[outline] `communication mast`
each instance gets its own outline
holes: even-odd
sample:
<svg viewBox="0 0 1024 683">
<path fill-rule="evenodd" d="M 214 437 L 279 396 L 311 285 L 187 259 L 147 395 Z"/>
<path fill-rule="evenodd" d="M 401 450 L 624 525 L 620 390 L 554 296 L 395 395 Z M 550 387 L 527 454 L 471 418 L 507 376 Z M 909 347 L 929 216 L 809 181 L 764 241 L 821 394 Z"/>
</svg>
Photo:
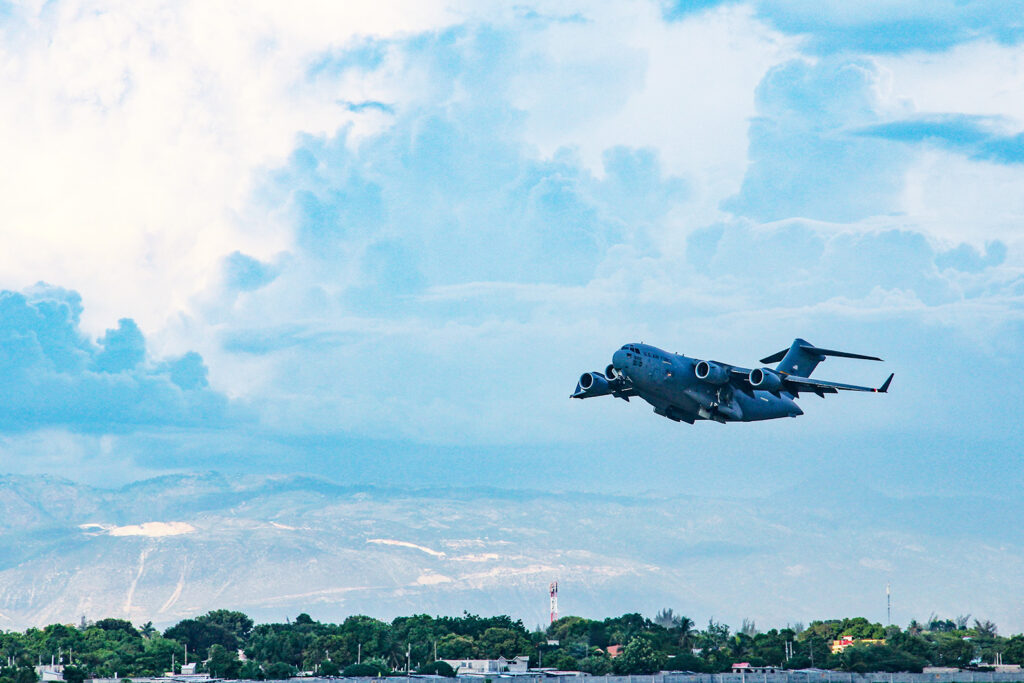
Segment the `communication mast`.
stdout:
<svg viewBox="0 0 1024 683">
<path fill-rule="evenodd" d="M 886 587 L 887 607 L 887 625 L 891 625 L 891 594 L 890 585 L 888 582 Z"/>
<path fill-rule="evenodd" d="M 550 620 L 552 624 L 558 617 L 558 607 L 557 603 L 558 587 L 558 581 L 553 581 L 550 585 L 549 589 L 550 597 Z"/>
</svg>

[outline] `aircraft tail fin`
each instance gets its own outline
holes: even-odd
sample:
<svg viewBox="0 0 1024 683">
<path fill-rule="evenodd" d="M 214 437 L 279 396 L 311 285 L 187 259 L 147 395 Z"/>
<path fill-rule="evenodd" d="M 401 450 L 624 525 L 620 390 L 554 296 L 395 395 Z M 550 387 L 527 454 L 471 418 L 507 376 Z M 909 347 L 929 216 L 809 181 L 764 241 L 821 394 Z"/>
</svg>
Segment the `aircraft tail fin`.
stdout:
<svg viewBox="0 0 1024 683">
<path fill-rule="evenodd" d="M 790 348 L 782 350 L 759 361 L 764 364 L 778 362 L 777 371 L 800 377 L 809 377 L 819 363 L 829 356 L 868 360 L 880 361 L 880 358 L 840 351 L 815 347 L 806 341 L 798 338 L 794 340 Z"/>
</svg>

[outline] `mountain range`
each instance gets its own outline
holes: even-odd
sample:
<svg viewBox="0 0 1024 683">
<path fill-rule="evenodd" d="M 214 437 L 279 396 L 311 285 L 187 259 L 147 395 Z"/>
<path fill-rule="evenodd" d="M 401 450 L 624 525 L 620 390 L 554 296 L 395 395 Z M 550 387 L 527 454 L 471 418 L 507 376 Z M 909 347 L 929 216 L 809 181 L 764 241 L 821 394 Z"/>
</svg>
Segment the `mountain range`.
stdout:
<svg viewBox="0 0 1024 683">
<path fill-rule="evenodd" d="M 703 624 L 710 618 L 736 625 L 749 618 L 762 628 L 846 615 L 886 621 L 886 584 L 892 584 L 894 623 L 967 613 L 994 620 L 1005 634 L 1024 629 L 1024 534 L 1017 520 L 1024 518 L 1022 502 L 890 496 L 865 488 L 857 495 L 835 496 L 827 481 L 806 482 L 780 493 L 719 498 L 695 496 L 631 495 L 447 487 L 410 490 L 383 486 L 348 486 L 316 478 L 205 473 L 153 478 L 115 489 L 95 488 L 57 477 L 0 476 L 0 629 L 13 629 L 113 616 L 165 626 L 215 608 L 240 609 L 259 621 L 281 621 L 305 611 L 320 621 L 337 621 L 356 613 L 388 619 L 405 614 L 510 614 L 531 627 L 548 623 L 548 583 L 560 582 L 560 613 L 599 617 L 671 607 Z"/>
</svg>

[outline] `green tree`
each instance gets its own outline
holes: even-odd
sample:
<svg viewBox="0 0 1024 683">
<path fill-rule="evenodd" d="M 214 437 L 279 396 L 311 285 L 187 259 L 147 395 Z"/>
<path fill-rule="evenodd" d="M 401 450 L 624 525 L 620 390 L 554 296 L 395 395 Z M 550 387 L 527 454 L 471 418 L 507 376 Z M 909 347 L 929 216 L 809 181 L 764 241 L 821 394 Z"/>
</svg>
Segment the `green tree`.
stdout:
<svg viewBox="0 0 1024 683">
<path fill-rule="evenodd" d="M 95 622 L 94 627 L 106 631 L 123 631 L 131 635 L 135 636 L 139 635 L 137 630 L 133 626 L 130 621 L 121 619 L 111 618 L 106 618 Z"/>
<path fill-rule="evenodd" d="M 37 683 L 39 677 L 35 669 L 30 666 L 22 666 L 17 668 L 16 672 L 13 678 L 13 683 Z"/>
<path fill-rule="evenodd" d="M 1024 664 L 1024 635 L 1015 635 L 1006 640 L 1002 651 L 1003 655 L 1003 661 L 1008 664 Z"/>
<path fill-rule="evenodd" d="M 456 674 L 455 671 L 447 662 L 441 661 L 436 661 L 426 664 L 417 669 L 417 674 L 449 677 L 455 678 Z"/>
<path fill-rule="evenodd" d="M 476 640 L 477 648 L 485 658 L 493 658 L 503 657 L 510 658 L 530 652 L 531 648 L 529 640 L 524 633 L 514 629 L 493 627 L 486 629 Z"/>
<path fill-rule="evenodd" d="M 297 668 L 285 662 L 275 662 L 265 667 L 265 678 L 271 680 L 283 680 L 289 678 L 297 673 Z"/>
<path fill-rule="evenodd" d="M 700 635 L 701 647 L 708 649 L 719 649 L 725 646 L 728 642 L 730 634 L 730 630 L 728 625 L 716 622 L 712 619 L 709 619 L 708 626 Z"/>
<path fill-rule="evenodd" d="M 966 641 L 959 637 L 953 636 L 951 637 L 947 636 L 942 642 L 938 643 L 937 650 L 938 665 L 962 668 L 969 666 L 975 655 L 975 647 L 970 641 Z"/>
<path fill-rule="evenodd" d="M 237 678 L 241 665 L 236 651 L 229 651 L 219 644 L 213 644 L 209 650 L 209 656 L 206 662 L 206 667 L 208 671 L 213 677 L 222 678 L 233 679 Z"/>
<path fill-rule="evenodd" d="M 574 671 L 578 670 L 579 664 L 575 658 L 568 654 L 564 653 L 556 653 L 550 657 L 550 659 L 547 664 L 557 670 L 568 671 Z"/>
<path fill-rule="evenodd" d="M 86 677 L 86 672 L 79 668 L 74 666 L 66 666 L 63 671 L 63 679 L 69 683 L 83 683 Z"/>
<path fill-rule="evenodd" d="M 211 611 L 197 619 L 201 622 L 218 626 L 235 635 L 237 639 L 244 641 L 248 638 L 251 633 L 254 626 L 253 620 L 242 612 L 223 609 L 219 609 Z"/>
<path fill-rule="evenodd" d="M 599 676 L 609 675 L 612 671 L 612 661 L 604 652 L 591 654 L 579 661 L 579 670 L 592 675 Z"/>
<path fill-rule="evenodd" d="M 338 676 L 341 672 L 341 667 L 335 662 L 329 659 L 320 662 L 318 673 L 321 676 Z"/>
<path fill-rule="evenodd" d="M 700 672 L 704 670 L 705 666 L 702 659 L 688 651 L 676 655 L 667 661 L 665 665 L 668 669 L 675 671 L 685 671 Z"/>
<path fill-rule="evenodd" d="M 679 617 L 675 615 L 672 608 L 664 608 L 657 613 L 653 619 L 654 623 L 667 629 L 677 628 L 679 624 Z"/>
<path fill-rule="evenodd" d="M 465 636 L 449 633 L 440 639 L 437 644 L 439 656 L 446 659 L 454 659 L 475 658 L 477 651 L 477 647 L 473 639 Z"/>
<path fill-rule="evenodd" d="M 343 671 L 343 676 L 348 677 L 367 677 L 386 676 L 390 673 L 390 669 L 381 659 L 372 659 L 367 661 L 347 666 Z"/>
<path fill-rule="evenodd" d="M 664 655 L 656 651 L 652 644 L 652 639 L 649 635 L 641 634 L 630 640 L 619 657 L 613 660 L 613 668 L 617 674 L 652 674 L 662 669 L 664 662 Z"/>
<path fill-rule="evenodd" d="M 242 664 L 238 675 L 240 679 L 265 681 L 265 675 L 259 664 L 250 660 Z"/>
<path fill-rule="evenodd" d="M 923 666 L 927 664 L 925 660 L 892 648 L 886 645 L 870 645 L 858 646 L 847 647 L 840 655 L 841 667 L 845 670 L 857 673 L 880 672 L 907 672 L 920 673 Z"/>
<path fill-rule="evenodd" d="M 228 650 L 234 651 L 238 649 L 238 639 L 234 633 L 220 624 L 205 618 L 186 619 L 165 631 L 164 638 L 175 640 L 187 646 L 195 653 L 198 658 L 205 659 L 208 655 L 209 647 L 217 643 Z"/>
<path fill-rule="evenodd" d="M 678 634 L 679 646 L 688 650 L 693 647 L 697 633 L 694 621 L 688 617 L 680 615 L 677 619 L 677 624 L 675 629 Z"/>
</svg>

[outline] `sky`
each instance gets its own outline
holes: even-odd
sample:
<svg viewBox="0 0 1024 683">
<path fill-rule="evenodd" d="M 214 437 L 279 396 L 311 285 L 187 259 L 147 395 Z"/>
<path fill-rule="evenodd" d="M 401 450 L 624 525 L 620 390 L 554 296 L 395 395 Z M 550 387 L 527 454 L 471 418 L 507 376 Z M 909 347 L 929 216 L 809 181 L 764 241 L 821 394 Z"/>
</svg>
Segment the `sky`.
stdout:
<svg viewBox="0 0 1024 683">
<path fill-rule="evenodd" d="M 59 475 L 105 487 L 174 472 L 305 473 L 345 483 L 765 496 L 809 481 L 848 494 L 867 486 L 893 497 L 970 494 L 997 503 L 1020 492 L 1024 347 L 1024 10 L 1022 3 L 961 0 L 578 2 L 181 2 L 29 1 L 0 3 L 0 421 L 0 469 L 6 473 Z M 672 424 L 640 402 L 568 400 L 581 371 L 602 369 L 623 342 L 641 341 L 694 357 L 750 366 L 794 339 L 885 358 L 885 365 L 832 358 L 815 373 L 825 379 L 876 385 L 895 372 L 890 394 L 805 398 L 802 418 L 758 424 Z"/>
</svg>

